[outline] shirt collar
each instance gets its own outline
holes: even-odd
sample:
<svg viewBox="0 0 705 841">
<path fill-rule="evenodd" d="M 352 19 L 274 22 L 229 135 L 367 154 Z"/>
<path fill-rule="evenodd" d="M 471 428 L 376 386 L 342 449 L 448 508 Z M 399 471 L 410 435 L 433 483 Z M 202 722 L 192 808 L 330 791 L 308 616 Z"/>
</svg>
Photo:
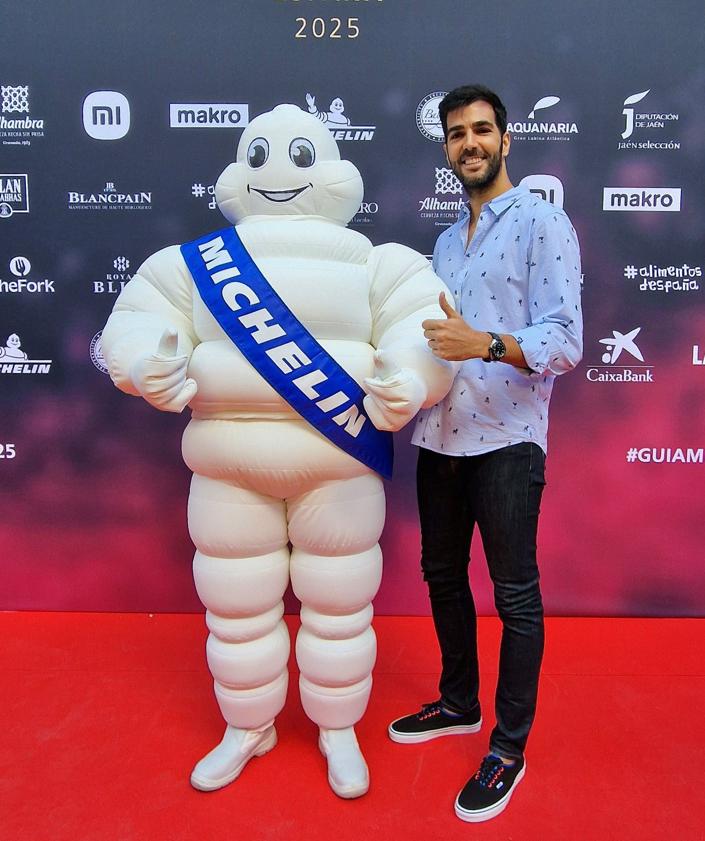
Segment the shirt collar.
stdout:
<svg viewBox="0 0 705 841">
<path fill-rule="evenodd" d="M 487 209 L 491 210 L 494 216 L 498 217 L 512 206 L 517 201 L 529 193 L 527 188 L 520 185 L 512 188 L 496 197 L 489 202 L 482 205 L 481 211 Z M 470 210 L 468 204 L 466 203 L 460 208 L 459 219 L 462 223 L 466 221 L 470 218 Z"/>
</svg>

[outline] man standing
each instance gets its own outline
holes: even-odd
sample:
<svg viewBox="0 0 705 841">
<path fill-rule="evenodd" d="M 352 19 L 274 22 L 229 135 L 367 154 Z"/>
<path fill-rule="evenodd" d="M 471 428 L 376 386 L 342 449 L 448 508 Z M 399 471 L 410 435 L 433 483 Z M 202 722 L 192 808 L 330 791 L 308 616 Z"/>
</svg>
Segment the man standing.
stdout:
<svg viewBox="0 0 705 841">
<path fill-rule="evenodd" d="M 391 723 L 388 734 L 395 742 L 416 743 L 445 735 L 475 733 L 481 728 L 475 608 L 468 577 L 470 543 L 475 524 L 480 532 L 493 585 L 495 603 L 503 628 L 495 703 L 496 723 L 490 738 L 488 755 L 455 799 L 455 812 L 463 821 L 484 821 L 502 812 L 525 771 L 524 749 L 535 712 L 544 638 L 543 611 L 536 557 L 537 525 L 544 478 L 549 399 L 555 377 L 575 367 L 582 355 L 582 323 L 580 303 L 580 254 L 576 235 L 565 212 L 510 182 L 505 162 L 511 148 L 505 108 L 496 94 L 481 86 L 463 86 L 448 93 L 439 106 L 447 160 L 469 197 L 455 224 L 439 236 L 434 252 L 433 267 L 455 295 L 457 310 L 441 295 L 445 319 L 424 321 L 425 336 L 435 356 L 463 362 L 452 389 L 444 400 L 420 414 L 412 442 L 420 447 L 417 478 L 422 542 L 422 566 L 442 657 L 439 700 Z"/>
</svg>

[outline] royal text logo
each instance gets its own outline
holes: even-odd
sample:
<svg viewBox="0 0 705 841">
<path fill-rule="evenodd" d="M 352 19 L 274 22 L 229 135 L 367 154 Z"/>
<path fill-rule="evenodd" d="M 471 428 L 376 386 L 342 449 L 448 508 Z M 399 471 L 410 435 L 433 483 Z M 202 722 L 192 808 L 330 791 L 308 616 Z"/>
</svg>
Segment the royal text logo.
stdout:
<svg viewBox="0 0 705 841">
<path fill-rule="evenodd" d="M 681 208 L 681 188 L 655 187 L 604 187 L 603 192 L 603 211 L 635 211 L 658 212 L 679 212 Z"/>
<path fill-rule="evenodd" d="M 127 283 L 132 279 L 133 275 L 127 271 L 130 267 L 130 260 L 121 255 L 112 260 L 112 270 L 106 273 L 103 279 L 93 281 L 93 294 L 99 294 L 116 295 L 120 293 Z"/>
</svg>

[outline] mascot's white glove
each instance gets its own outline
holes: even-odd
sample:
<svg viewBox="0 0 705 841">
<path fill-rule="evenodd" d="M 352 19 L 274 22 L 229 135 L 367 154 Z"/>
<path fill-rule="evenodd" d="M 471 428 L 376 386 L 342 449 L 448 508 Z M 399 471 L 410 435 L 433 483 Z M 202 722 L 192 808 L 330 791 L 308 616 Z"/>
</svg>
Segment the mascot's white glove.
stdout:
<svg viewBox="0 0 705 841">
<path fill-rule="evenodd" d="M 400 429 L 413 418 L 422 406 L 428 395 L 426 386 L 415 371 L 407 368 L 400 368 L 392 365 L 381 350 L 376 350 L 374 356 L 376 376 L 364 380 L 365 388 L 367 392 L 363 404 L 368 416 L 377 429 L 387 431 L 396 431 Z"/>
<path fill-rule="evenodd" d="M 189 359 L 187 355 L 176 355 L 178 340 L 177 331 L 173 328 L 167 328 L 161 336 L 156 353 L 144 355 L 136 360 L 130 371 L 130 376 L 135 387 L 147 402 L 156 408 L 165 411 L 180 413 L 193 398 L 198 390 L 195 380 L 186 377 L 187 368 Z"/>
</svg>

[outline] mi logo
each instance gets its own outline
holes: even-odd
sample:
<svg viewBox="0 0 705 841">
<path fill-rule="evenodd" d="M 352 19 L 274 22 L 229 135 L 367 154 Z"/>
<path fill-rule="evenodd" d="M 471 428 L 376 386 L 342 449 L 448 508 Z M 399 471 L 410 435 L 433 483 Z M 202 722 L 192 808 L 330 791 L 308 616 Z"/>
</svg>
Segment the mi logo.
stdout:
<svg viewBox="0 0 705 841">
<path fill-rule="evenodd" d="M 559 208 L 563 208 L 564 202 L 564 190 L 562 182 L 557 177 L 547 174 L 536 174 L 526 176 L 520 181 L 520 185 L 525 187 L 532 193 L 536 195 Z"/>
<path fill-rule="evenodd" d="M 86 133 L 91 137 L 98 140 L 115 140 L 123 138 L 128 132 L 130 128 L 130 106 L 126 97 L 121 93 L 114 91 L 95 91 L 86 96 L 83 103 L 83 123 Z"/>
</svg>

